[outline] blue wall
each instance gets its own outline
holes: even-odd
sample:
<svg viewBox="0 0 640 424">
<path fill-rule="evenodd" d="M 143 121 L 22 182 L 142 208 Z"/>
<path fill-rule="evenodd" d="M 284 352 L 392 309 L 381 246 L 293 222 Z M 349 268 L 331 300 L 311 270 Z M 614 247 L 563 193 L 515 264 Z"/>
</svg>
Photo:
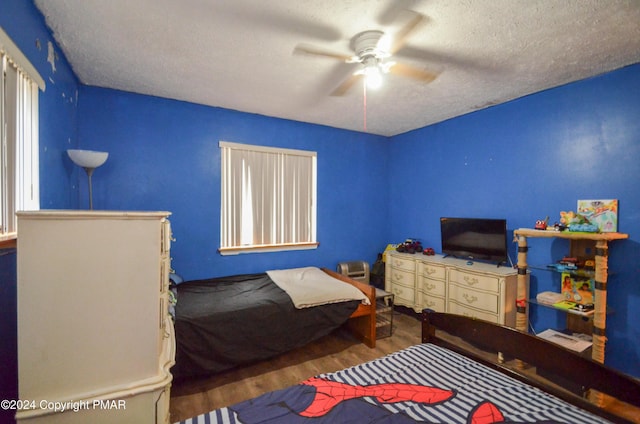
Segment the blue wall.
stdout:
<svg viewBox="0 0 640 424">
<path fill-rule="evenodd" d="M 167 210 L 172 212 L 172 227 L 176 241 L 172 247 L 172 267 L 186 279 L 193 279 L 306 265 L 324 266 L 334 269 L 339 261 L 361 259 L 373 262 L 386 243 L 388 144 L 387 138 L 331 128 L 117 91 L 84 86 L 80 89 L 79 136 L 84 148 L 109 151 L 110 155 L 106 163 L 95 171 L 93 178 L 94 208 L 117 210 Z M 276 253 L 248 254 L 223 257 L 217 253 L 220 237 L 220 156 L 218 144 L 219 140 L 317 151 L 318 223 L 317 233 L 320 246 L 317 250 Z M 81 205 L 88 205 L 86 182 L 81 180 Z"/>
<path fill-rule="evenodd" d="M 75 209 L 78 205 L 78 196 L 77 185 L 78 171 L 65 163 L 66 149 L 77 146 L 77 79 L 45 25 L 43 18 L 30 1 L 20 0 L 3 0 L 0 10 L 0 26 L 21 50 L 40 74 L 46 84 L 46 90 L 40 93 L 39 99 L 40 147 L 40 200 L 42 208 L 66 208 Z M 16 257 L 14 249 L 0 249 L 0 296 L 2 305 L 0 309 L 0 344 L 0 391 L 3 399 L 17 398 L 17 354 L 16 315 Z M 15 410 L 0 410 L 0 422 L 12 422 Z M 48 42 L 54 46 L 55 58 L 48 62 Z"/>
<path fill-rule="evenodd" d="M 78 81 L 66 59 L 45 25 L 44 19 L 31 1 L 19 0 L 3 0 L 0 12 L 0 25 L 38 71 L 45 82 L 47 88 L 39 95 L 40 159 L 40 178 L 41 208 L 75 209 L 78 205 L 77 181 L 80 171 L 65 160 L 67 148 L 76 148 L 78 144 L 77 131 L 77 111 Z M 49 60 L 49 42 L 54 47 L 54 59 Z"/>
<path fill-rule="evenodd" d="M 391 141 L 390 164 L 390 236 L 392 240 L 416 237 L 440 250 L 439 217 L 444 216 L 507 218 L 509 230 L 533 226 L 536 220 L 549 216 L 551 222 L 559 221 L 559 211 L 576 210 L 577 199 L 619 199 L 619 231 L 630 234 L 630 240 L 611 242 L 609 265 L 612 275 L 609 281 L 608 304 L 614 313 L 608 316 L 607 327 L 608 339 L 606 363 L 636 376 L 640 376 L 640 246 L 640 65 L 636 64 L 604 75 L 542 92 L 394 137 Z M 529 265 L 543 265 L 554 262 L 568 253 L 568 242 L 530 239 Z M 534 330 L 541 331 L 551 326 L 561 326 L 563 318 L 546 308 L 532 306 L 530 310 Z M 552 273 L 536 272 L 532 280 L 532 289 L 559 291 L 559 277 L 553 278 Z M 516 262 L 516 244 L 510 247 L 512 259 Z M 417 171 L 421 177 L 411 178 L 406 175 Z"/>
</svg>

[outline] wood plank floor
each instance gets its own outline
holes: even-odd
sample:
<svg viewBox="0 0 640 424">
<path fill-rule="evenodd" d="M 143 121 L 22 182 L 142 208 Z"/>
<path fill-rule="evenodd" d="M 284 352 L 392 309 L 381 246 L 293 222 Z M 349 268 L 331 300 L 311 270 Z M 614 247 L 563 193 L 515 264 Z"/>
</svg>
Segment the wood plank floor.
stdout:
<svg viewBox="0 0 640 424">
<path fill-rule="evenodd" d="M 354 339 L 346 329 L 339 329 L 319 340 L 304 347 L 268 360 L 231 370 L 208 378 L 174 382 L 171 391 L 170 409 L 172 422 L 183 420 L 206 412 L 252 398 L 266 392 L 291 386 L 317 374 L 336 371 L 374 359 L 421 342 L 421 323 L 416 316 L 394 312 L 394 330 L 392 336 L 377 341 L 376 348 L 371 349 Z"/>
</svg>

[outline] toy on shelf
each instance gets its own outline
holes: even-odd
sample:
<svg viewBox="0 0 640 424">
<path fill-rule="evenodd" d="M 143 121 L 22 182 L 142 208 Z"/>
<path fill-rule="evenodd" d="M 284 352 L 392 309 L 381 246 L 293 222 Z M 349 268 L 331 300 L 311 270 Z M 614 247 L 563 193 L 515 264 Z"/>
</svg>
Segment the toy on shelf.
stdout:
<svg viewBox="0 0 640 424">
<path fill-rule="evenodd" d="M 584 215 L 578 214 L 572 211 L 566 212 L 560 212 L 561 218 L 560 222 L 567 226 L 568 230 L 572 232 L 588 232 L 592 233 L 599 232 L 598 226 L 590 223 L 589 221 Z"/>
<path fill-rule="evenodd" d="M 545 230 L 547 229 L 549 217 L 548 216 L 544 219 L 546 220 L 537 220 L 534 227 L 537 230 Z"/>
<path fill-rule="evenodd" d="M 543 220 L 536 220 L 534 227 L 535 230 L 548 231 L 563 231 L 567 229 L 567 227 L 564 223 L 560 222 L 556 222 L 552 225 L 548 224 L 549 218 L 548 216 Z"/>
<path fill-rule="evenodd" d="M 429 247 L 427 248 L 425 248 L 423 252 L 424 255 L 431 256 L 435 255 L 435 252 L 433 248 Z"/>
<path fill-rule="evenodd" d="M 414 254 L 414 253 L 423 251 L 423 248 L 421 242 L 415 239 L 408 239 L 403 243 L 398 245 L 396 249 L 399 252 Z"/>
<path fill-rule="evenodd" d="M 568 272 L 576 276 L 588 278 L 592 278 L 594 274 L 595 263 L 593 259 L 588 259 L 565 256 L 560 260 L 555 263 L 547 265 L 547 267 L 558 272 Z"/>
</svg>

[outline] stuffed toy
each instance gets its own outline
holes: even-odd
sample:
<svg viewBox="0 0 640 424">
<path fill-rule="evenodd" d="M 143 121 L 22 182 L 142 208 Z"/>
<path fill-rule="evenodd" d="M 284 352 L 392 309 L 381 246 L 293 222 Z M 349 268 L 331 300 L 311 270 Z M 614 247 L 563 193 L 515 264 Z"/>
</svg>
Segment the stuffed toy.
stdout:
<svg viewBox="0 0 640 424">
<path fill-rule="evenodd" d="M 578 214 L 572 211 L 566 212 L 562 211 L 560 214 L 561 218 L 560 223 L 568 227 L 569 231 L 580 232 L 597 232 L 599 228 L 595 225 L 591 224 L 587 218 L 584 215 Z"/>
</svg>

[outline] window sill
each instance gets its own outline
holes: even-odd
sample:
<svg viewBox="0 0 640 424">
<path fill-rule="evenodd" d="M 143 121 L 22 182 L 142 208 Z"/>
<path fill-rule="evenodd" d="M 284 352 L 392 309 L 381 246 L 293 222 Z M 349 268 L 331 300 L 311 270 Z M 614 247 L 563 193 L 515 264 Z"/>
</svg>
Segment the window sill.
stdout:
<svg viewBox="0 0 640 424">
<path fill-rule="evenodd" d="M 258 253 L 273 252 L 297 250 L 307 250 L 316 249 L 320 244 L 316 242 L 314 243 L 295 243 L 289 244 L 267 245 L 262 245 L 238 247 L 219 248 L 218 251 L 222 256 L 234 255 L 250 253 Z"/>
<path fill-rule="evenodd" d="M 12 248 L 16 248 L 17 246 L 17 234 L 15 233 L 9 233 L 11 234 L 0 235 L 0 249 Z"/>
</svg>

